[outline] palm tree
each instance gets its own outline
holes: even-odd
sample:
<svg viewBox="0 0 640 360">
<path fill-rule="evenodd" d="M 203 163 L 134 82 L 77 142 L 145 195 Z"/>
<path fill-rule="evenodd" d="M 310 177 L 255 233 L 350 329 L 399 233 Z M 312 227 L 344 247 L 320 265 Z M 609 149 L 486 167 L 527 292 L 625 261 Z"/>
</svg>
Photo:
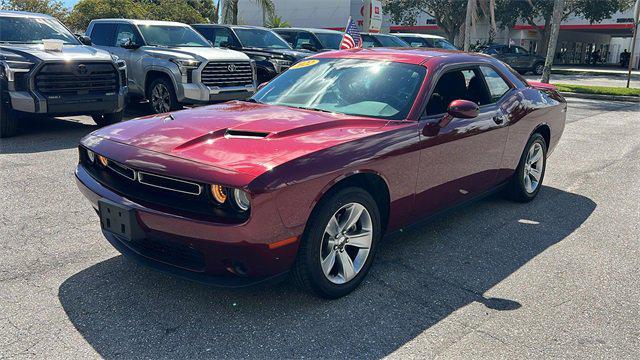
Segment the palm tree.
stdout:
<svg viewBox="0 0 640 360">
<path fill-rule="evenodd" d="M 272 16 L 269 21 L 265 24 L 266 27 L 271 28 L 288 28 L 292 26 L 288 23 L 289 22 L 283 20 L 281 17 L 277 16 Z"/>
<path fill-rule="evenodd" d="M 239 0 L 223 0 L 222 7 L 222 22 L 229 24 L 238 24 L 238 4 Z M 270 17 L 275 13 L 275 5 L 272 0 L 251 0 L 263 9 L 263 22 L 267 15 Z"/>
<path fill-rule="evenodd" d="M 552 26 L 550 36 L 548 43 L 547 54 L 545 61 L 545 64 L 541 81 L 544 83 L 549 83 L 552 63 L 555 57 L 555 53 L 558 36 L 559 35 L 560 23 L 562 21 L 563 11 L 565 0 L 555 0 L 553 9 L 552 18 Z"/>
<path fill-rule="evenodd" d="M 476 26 L 478 18 L 478 7 L 481 9 L 484 17 L 489 19 L 490 27 L 489 42 L 492 42 L 497 33 L 497 29 L 495 13 L 495 0 L 467 0 L 465 26 L 463 30 L 464 34 L 464 41 L 463 43 L 464 51 L 469 51 L 470 45 L 470 39 L 472 30 L 474 30 Z"/>
</svg>

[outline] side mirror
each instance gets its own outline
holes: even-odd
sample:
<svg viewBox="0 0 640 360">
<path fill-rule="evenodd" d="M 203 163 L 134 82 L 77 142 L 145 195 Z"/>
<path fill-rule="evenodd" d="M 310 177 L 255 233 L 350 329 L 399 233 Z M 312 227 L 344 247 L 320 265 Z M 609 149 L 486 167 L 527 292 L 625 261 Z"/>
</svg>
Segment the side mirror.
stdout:
<svg viewBox="0 0 640 360">
<path fill-rule="evenodd" d="M 90 37 L 85 35 L 77 34 L 76 35 L 77 39 L 84 45 L 90 46 L 92 45 L 92 41 Z"/>
<path fill-rule="evenodd" d="M 475 103 L 471 101 L 458 99 L 453 101 L 449 104 L 447 112 L 439 123 L 440 128 L 446 127 L 454 118 L 472 119 L 479 115 L 479 106 Z"/>
<path fill-rule="evenodd" d="M 123 48 L 130 50 L 134 50 L 139 48 L 142 46 L 133 42 L 131 39 L 126 39 L 120 46 Z"/>
<path fill-rule="evenodd" d="M 308 43 L 305 43 L 301 45 L 301 47 L 302 49 L 314 52 L 317 52 L 318 50 L 317 48 L 312 45 Z"/>
<path fill-rule="evenodd" d="M 257 92 L 258 91 L 265 87 L 268 83 L 269 82 L 265 82 L 261 83 L 257 88 Z"/>
</svg>

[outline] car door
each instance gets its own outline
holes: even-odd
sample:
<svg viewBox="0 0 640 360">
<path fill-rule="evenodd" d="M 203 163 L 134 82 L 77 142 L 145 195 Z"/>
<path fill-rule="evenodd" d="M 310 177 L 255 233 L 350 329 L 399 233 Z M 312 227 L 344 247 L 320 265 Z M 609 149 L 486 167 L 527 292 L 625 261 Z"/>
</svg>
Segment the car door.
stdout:
<svg viewBox="0 0 640 360">
<path fill-rule="evenodd" d="M 422 215 L 430 214 L 479 195 L 494 186 L 507 138 L 507 122 L 497 101 L 492 101 L 482 73 L 478 66 L 447 69 L 439 77 L 432 91 L 424 114 L 420 121 L 421 127 L 420 141 L 421 153 L 416 191 L 416 210 Z M 478 103 L 480 110 L 479 115 L 472 119 L 453 118 L 445 127 L 437 125 L 445 115 L 449 102 L 458 99 L 468 100 Z"/>
<path fill-rule="evenodd" d="M 515 61 L 516 65 L 515 67 L 522 69 L 527 69 L 532 67 L 533 65 L 531 59 L 532 61 L 532 57 L 531 55 L 527 50 L 523 48 L 518 46 L 514 46 L 513 49 L 516 56 L 516 60 Z"/>
<path fill-rule="evenodd" d="M 137 29 L 132 24 L 126 23 L 117 23 L 116 28 L 113 46 L 110 51 L 125 61 L 130 75 L 129 78 L 129 83 L 130 91 L 137 93 L 144 93 L 143 84 L 144 86 L 144 80 L 139 77 L 135 74 L 144 74 L 141 61 L 144 56 L 143 50 L 139 48 L 144 45 L 142 38 Z M 127 43 L 139 46 L 138 48 L 125 48 L 121 46 Z"/>
</svg>

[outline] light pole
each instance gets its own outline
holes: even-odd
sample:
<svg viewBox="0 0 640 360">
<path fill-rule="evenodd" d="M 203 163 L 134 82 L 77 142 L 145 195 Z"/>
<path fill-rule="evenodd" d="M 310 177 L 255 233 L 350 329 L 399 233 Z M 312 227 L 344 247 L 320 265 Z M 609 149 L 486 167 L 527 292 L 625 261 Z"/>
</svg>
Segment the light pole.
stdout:
<svg viewBox="0 0 640 360">
<path fill-rule="evenodd" d="M 638 33 L 638 27 L 640 24 L 640 0 L 636 0 L 635 6 L 634 17 L 633 36 L 632 41 L 631 52 L 630 57 L 628 63 L 628 76 L 626 88 L 630 87 L 631 74 L 633 66 L 635 62 L 634 56 L 636 45 Z"/>
</svg>

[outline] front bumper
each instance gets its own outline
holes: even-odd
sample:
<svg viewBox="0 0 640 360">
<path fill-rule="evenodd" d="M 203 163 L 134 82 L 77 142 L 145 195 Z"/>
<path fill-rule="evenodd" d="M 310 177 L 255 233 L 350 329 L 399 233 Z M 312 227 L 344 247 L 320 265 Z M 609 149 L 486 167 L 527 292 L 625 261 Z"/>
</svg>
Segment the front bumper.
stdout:
<svg viewBox="0 0 640 360">
<path fill-rule="evenodd" d="M 60 97 L 52 96 L 46 97 L 34 91 L 8 91 L 12 109 L 22 112 L 39 114 L 60 115 L 76 115 L 96 113 L 114 113 L 124 110 L 126 103 L 126 97 L 128 93 L 128 86 L 122 86 L 117 93 L 103 94 L 95 94 L 71 96 Z"/>
<path fill-rule="evenodd" d="M 254 216 L 246 223 L 238 225 L 218 224 L 199 220 L 195 220 L 167 213 L 138 204 L 112 191 L 96 181 L 81 165 L 76 168 L 76 181 L 79 189 L 97 211 L 99 200 L 104 199 L 133 210 L 143 238 L 140 242 L 132 243 L 108 231 L 103 232 L 108 241 L 123 254 L 153 268 L 195 281 L 226 287 L 240 287 L 277 279 L 287 274 L 297 254 L 298 242 L 275 248 L 268 246 L 276 241 L 295 236 L 295 232 L 285 227 L 275 212 L 263 211 L 264 216 Z"/>
<path fill-rule="evenodd" d="M 182 94 L 179 94 L 178 101 L 188 103 L 204 103 L 214 101 L 245 100 L 254 94 L 257 88 L 253 85 L 249 86 L 227 87 L 225 88 L 217 87 L 209 87 L 201 83 L 188 83 L 186 84 L 181 84 L 182 88 Z"/>
</svg>

